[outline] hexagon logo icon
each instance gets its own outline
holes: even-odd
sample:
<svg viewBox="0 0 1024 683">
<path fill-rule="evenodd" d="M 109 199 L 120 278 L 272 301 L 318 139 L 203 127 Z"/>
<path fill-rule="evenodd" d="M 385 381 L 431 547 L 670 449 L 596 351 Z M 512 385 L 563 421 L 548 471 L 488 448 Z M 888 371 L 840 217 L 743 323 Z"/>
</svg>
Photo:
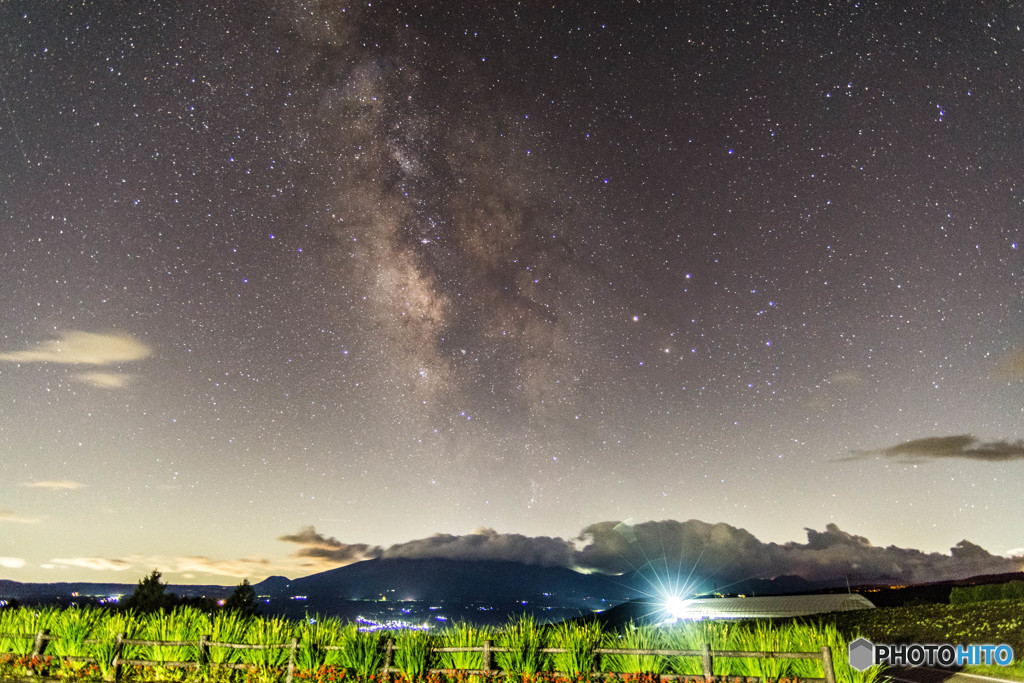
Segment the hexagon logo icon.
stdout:
<svg viewBox="0 0 1024 683">
<path fill-rule="evenodd" d="M 864 638 L 859 638 L 849 643 L 848 650 L 848 660 L 851 667 L 858 671 L 863 671 L 874 665 L 874 646 L 872 642 Z"/>
</svg>

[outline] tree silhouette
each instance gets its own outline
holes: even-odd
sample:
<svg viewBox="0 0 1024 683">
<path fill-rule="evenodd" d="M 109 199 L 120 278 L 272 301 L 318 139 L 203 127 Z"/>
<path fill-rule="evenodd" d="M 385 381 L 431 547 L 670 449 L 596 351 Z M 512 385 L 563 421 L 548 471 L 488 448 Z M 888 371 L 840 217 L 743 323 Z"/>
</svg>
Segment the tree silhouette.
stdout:
<svg viewBox="0 0 1024 683">
<path fill-rule="evenodd" d="M 140 581 L 132 595 L 125 601 L 124 607 L 144 613 L 152 612 L 163 609 L 172 609 L 177 601 L 177 597 L 172 594 L 166 593 L 166 584 L 160 583 L 161 573 L 155 569 L 150 575 Z"/>
<path fill-rule="evenodd" d="M 224 610 L 236 611 L 247 616 L 252 616 L 257 614 L 256 601 L 257 597 L 253 588 L 246 577 L 234 590 L 224 603 Z"/>
</svg>

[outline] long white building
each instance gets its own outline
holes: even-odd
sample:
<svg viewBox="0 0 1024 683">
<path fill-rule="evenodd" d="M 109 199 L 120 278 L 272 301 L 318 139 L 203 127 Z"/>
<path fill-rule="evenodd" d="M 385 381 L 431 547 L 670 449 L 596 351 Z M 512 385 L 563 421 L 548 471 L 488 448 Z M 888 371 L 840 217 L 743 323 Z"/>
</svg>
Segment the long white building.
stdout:
<svg viewBox="0 0 1024 683">
<path fill-rule="evenodd" d="M 830 612 L 869 609 L 876 607 L 871 601 L 861 595 L 841 593 L 833 594 L 695 599 L 682 601 L 672 609 L 672 615 L 677 619 L 719 619 L 732 618 L 741 619 L 803 616 Z"/>
</svg>

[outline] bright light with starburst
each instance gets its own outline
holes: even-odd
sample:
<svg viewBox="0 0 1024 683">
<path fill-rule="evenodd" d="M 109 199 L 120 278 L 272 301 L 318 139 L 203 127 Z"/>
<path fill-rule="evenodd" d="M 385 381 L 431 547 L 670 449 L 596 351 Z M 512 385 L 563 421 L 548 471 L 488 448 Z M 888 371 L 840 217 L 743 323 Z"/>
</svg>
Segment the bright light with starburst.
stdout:
<svg viewBox="0 0 1024 683">
<path fill-rule="evenodd" d="M 672 562 L 663 543 L 659 544 L 661 553 L 651 557 L 637 536 L 629 519 L 615 525 L 614 531 L 618 532 L 634 551 L 643 558 L 644 562 L 638 565 L 625 560 L 635 574 L 648 585 L 636 587 L 643 596 L 640 600 L 647 608 L 644 617 L 666 624 L 674 623 L 680 620 L 693 619 L 692 603 L 694 598 L 703 592 L 705 579 L 695 573 L 704 553 L 702 548 L 693 560 L 686 558 L 682 550 Z"/>
<path fill-rule="evenodd" d="M 689 617 L 689 611 L 688 609 L 689 601 L 684 595 L 679 592 L 671 592 L 659 591 L 659 604 L 665 618 L 666 622 L 673 623 L 681 619 L 685 619 Z"/>
</svg>

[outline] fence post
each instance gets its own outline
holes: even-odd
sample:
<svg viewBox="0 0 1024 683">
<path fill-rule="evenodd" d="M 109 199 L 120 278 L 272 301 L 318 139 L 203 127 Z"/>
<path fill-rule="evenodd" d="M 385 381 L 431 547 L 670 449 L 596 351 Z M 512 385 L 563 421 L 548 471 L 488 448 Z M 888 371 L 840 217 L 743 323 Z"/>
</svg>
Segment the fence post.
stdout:
<svg viewBox="0 0 1024 683">
<path fill-rule="evenodd" d="M 121 659 L 124 645 L 123 642 L 126 637 L 127 633 L 118 633 L 115 640 L 114 655 L 111 663 L 112 665 L 115 681 L 119 681 L 121 677 Z"/>
<path fill-rule="evenodd" d="M 824 674 L 827 683 L 836 683 L 836 680 L 831 649 L 828 645 L 821 647 L 821 656 Z"/>
<path fill-rule="evenodd" d="M 602 667 L 601 669 L 602 661 L 602 655 L 599 651 L 594 653 L 593 670 L 593 674 L 598 674 L 602 673 Z"/>
<path fill-rule="evenodd" d="M 702 647 L 701 656 L 702 670 L 706 683 L 710 683 L 713 679 L 713 660 L 710 647 L 710 644 L 706 643 Z M 833 680 L 831 683 L 835 683 Z"/>
<path fill-rule="evenodd" d="M 388 636 L 386 643 L 385 653 L 382 671 L 382 675 L 385 681 L 391 681 L 391 666 L 393 657 L 394 639 Z"/>
<path fill-rule="evenodd" d="M 37 675 L 35 659 L 42 656 L 48 643 L 48 639 L 49 629 L 41 629 L 35 636 L 31 657 L 32 659 L 28 673 L 32 676 Z"/>
<path fill-rule="evenodd" d="M 286 683 L 292 683 L 293 679 L 295 664 L 295 657 L 298 645 L 298 639 L 293 637 L 291 640 L 289 651 L 289 658 L 287 668 Z"/>
<path fill-rule="evenodd" d="M 199 663 L 202 668 L 209 663 L 209 643 L 211 636 L 205 634 L 200 636 L 199 640 L 198 655 Z"/>
<path fill-rule="evenodd" d="M 49 640 L 47 637 L 50 633 L 49 629 L 43 629 L 38 631 L 35 637 L 32 655 L 33 658 L 42 656 L 45 650 Z"/>
<path fill-rule="evenodd" d="M 492 667 L 492 655 L 491 648 L 493 644 L 491 640 L 485 640 L 483 644 L 483 663 L 484 675 L 488 677 L 491 673 Z"/>
</svg>

